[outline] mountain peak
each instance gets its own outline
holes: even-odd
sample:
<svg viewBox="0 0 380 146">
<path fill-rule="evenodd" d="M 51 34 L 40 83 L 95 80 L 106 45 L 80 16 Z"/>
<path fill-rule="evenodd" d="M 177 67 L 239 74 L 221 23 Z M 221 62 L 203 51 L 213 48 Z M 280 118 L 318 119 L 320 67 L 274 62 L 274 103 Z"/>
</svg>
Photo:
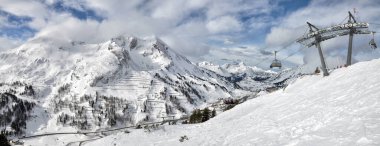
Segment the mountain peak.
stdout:
<svg viewBox="0 0 380 146">
<path fill-rule="evenodd" d="M 142 39 L 136 37 L 118 36 L 105 42 L 96 44 L 74 41 L 60 41 L 56 44 L 53 39 L 38 38 L 28 42 L 11 52 L 0 54 L 0 76 L 1 82 L 21 82 L 30 83 L 35 90 L 41 103 L 40 107 L 53 112 L 45 113 L 52 116 L 49 122 L 55 125 L 46 125 L 47 128 L 72 125 L 80 129 L 103 128 L 115 126 L 114 124 L 135 124 L 139 122 L 160 121 L 162 116 L 171 115 L 178 117 L 185 116 L 198 108 L 204 108 L 217 101 L 226 98 L 233 98 L 249 97 L 253 95 L 255 91 L 262 90 L 258 86 L 248 83 L 238 83 L 245 75 L 230 77 L 233 73 L 220 74 L 194 64 L 185 57 L 170 49 L 170 47 L 157 37 L 149 37 Z M 118 113 L 110 117 L 105 117 L 96 112 L 101 112 L 111 114 Z M 107 105 L 115 105 L 113 113 Z M 242 63 L 235 66 L 246 66 Z M 71 119 L 68 123 L 65 118 Z M 266 85 L 271 87 L 271 82 Z M 115 120 L 111 123 L 107 121 Z"/>
</svg>

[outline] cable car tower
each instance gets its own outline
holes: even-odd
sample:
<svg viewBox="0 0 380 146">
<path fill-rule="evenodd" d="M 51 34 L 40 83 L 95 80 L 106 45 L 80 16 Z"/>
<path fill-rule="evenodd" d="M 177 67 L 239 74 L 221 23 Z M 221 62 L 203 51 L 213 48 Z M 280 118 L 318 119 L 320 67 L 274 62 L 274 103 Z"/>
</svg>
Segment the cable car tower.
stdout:
<svg viewBox="0 0 380 146">
<path fill-rule="evenodd" d="M 365 22 L 357 22 L 355 18 L 351 13 L 352 12 L 348 12 L 349 14 L 348 18 L 349 16 L 348 22 L 344 24 L 340 24 L 325 28 L 320 29 L 308 22 L 307 23 L 309 27 L 309 33 L 303 36 L 296 40 L 296 42 L 300 43 L 308 47 L 314 46 L 315 45 L 317 47 L 319 54 L 321 62 L 323 74 L 324 76 L 328 76 L 329 74 L 326 67 L 326 64 L 320 44 L 322 42 L 336 37 L 341 36 L 349 35 L 349 40 L 347 56 L 347 60 L 346 64 L 347 66 L 351 65 L 352 51 L 353 35 L 356 34 L 373 34 L 374 32 L 368 30 L 369 24 Z M 373 40 L 372 46 L 376 46 L 376 45 Z"/>
</svg>

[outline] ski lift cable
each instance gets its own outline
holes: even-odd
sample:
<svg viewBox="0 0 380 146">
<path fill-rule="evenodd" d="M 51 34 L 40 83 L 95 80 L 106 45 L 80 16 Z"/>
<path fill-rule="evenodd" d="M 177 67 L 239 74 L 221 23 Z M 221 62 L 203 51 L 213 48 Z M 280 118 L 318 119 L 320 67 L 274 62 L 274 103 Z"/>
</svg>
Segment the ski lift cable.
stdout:
<svg viewBox="0 0 380 146">
<path fill-rule="evenodd" d="M 284 50 L 289 48 L 289 46 L 291 46 L 296 40 L 293 41 L 287 44 L 283 47 L 280 49 L 276 50 L 277 54 L 278 53 Z"/>
<path fill-rule="evenodd" d="M 289 48 L 289 46 L 290 46 L 295 43 L 298 39 L 297 37 L 296 39 L 295 39 L 291 41 L 287 44 L 286 44 L 282 47 L 280 48 L 282 49 L 274 50 L 278 53 Z M 304 35 L 306 35 L 308 32 L 307 28 L 303 34 Z"/>
<path fill-rule="evenodd" d="M 360 22 L 361 21 L 360 18 L 361 20 L 359 13 L 359 11 L 355 8 L 353 8 L 354 16 L 356 20 Z"/>
<path fill-rule="evenodd" d="M 274 50 L 278 53 L 289 48 L 289 46 L 290 46 L 296 42 L 298 38 L 297 38 L 293 40 L 288 43 L 289 44 L 283 45 L 285 46 L 280 49 L 276 50 Z M 305 30 L 304 34 L 303 32 L 304 35 L 308 33 L 308 30 Z"/>
<path fill-rule="evenodd" d="M 339 24 L 343 24 L 344 22 L 349 16 L 346 16 L 346 18 L 342 20 Z"/>
<path fill-rule="evenodd" d="M 278 53 L 289 48 L 289 46 L 290 46 L 296 42 L 298 38 L 296 39 L 295 39 L 289 43 L 285 45 L 285 46 L 280 49 L 276 50 L 277 54 Z M 268 59 L 272 59 L 268 57 L 269 58 L 266 58 L 259 62 L 253 65 L 255 66 L 259 65 L 264 62 L 270 60 Z M 284 60 L 294 55 L 303 49 L 304 49 L 301 45 L 301 49 L 300 49 L 291 55 L 286 57 L 286 58 L 280 60 Z M 304 35 L 308 33 L 308 30 L 305 30 Z"/>
<path fill-rule="evenodd" d="M 380 25 L 380 23 L 373 23 L 369 22 L 368 24 L 375 25 Z"/>
<path fill-rule="evenodd" d="M 297 51 L 293 53 L 282 59 L 280 60 L 282 61 L 287 59 L 298 53 L 307 47 L 303 47 L 301 46 Z"/>
<path fill-rule="evenodd" d="M 264 59 L 258 63 L 256 64 L 253 65 L 256 66 L 257 66 L 265 61 L 269 60 L 269 58 L 266 58 Z"/>
<path fill-rule="evenodd" d="M 291 42 L 285 45 L 285 46 L 280 49 L 276 50 L 277 54 L 278 53 L 289 48 L 289 46 L 290 46 L 296 42 L 298 38 L 296 39 L 292 40 L 294 41 L 289 41 Z M 266 58 L 256 64 L 253 65 L 255 66 L 260 65 L 262 63 L 269 60 L 270 59 L 272 58 L 267 57 L 269 58 Z M 309 33 L 307 31 L 309 30 L 305 30 L 304 34 Z M 283 58 L 282 60 L 284 60 Z"/>
<path fill-rule="evenodd" d="M 253 65 L 256 66 L 264 62 L 270 60 L 268 59 L 272 59 L 268 57 L 269 58 L 265 58 L 261 60 L 261 61 L 256 64 Z M 276 49 L 277 53 L 281 51 L 287 49 L 285 48 L 289 48 L 287 47 L 291 45 L 287 44 L 286 46 L 281 48 L 282 49 L 277 50 Z M 293 42 L 289 43 L 291 44 L 295 43 Z"/>
<path fill-rule="evenodd" d="M 296 54 L 305 48 L 307 47 L 302 47 L 301 45 L 300 49 L 299 49 L 295 52 L 282 59 L 279 60 L 281 61 L 286 60 L 288 58 Z M 256 66 L 264 62 L 269 60 L 270 59 L 272 58 L 266 58 L 264 59 L 258 63 L 253 66 Z M 278 50 L 277 54 L 279 52 Z M 283 47 L 286 48 L 288 47 Z M 283 50 L 285 49 L 280 49 Z M 289 44 L 288 46 L 290 46 Z"/>
<path fill-rule="evenodd" d="M 295 42 L 296 41 L 292 41 L 292 42 L 288 44 L 284 47 L 278 50 L 277 49 L 277 53 L 278 53 L 288 48 L 288 46 L 289 46 Z M 254 65 L 255 66 L 259 65 L 260 64 L 269 60 L 270 59 L 272 58 L 267 57 L 269 58 L 266 58 Z"/>
<path fill-rule="evenodd" d="M 297 51 L 286 57 L 282 59 L 281 60 L 281 61 L 285 60 L 301 51 L 305 48 L 307 47 L 302 47 L 301 45 L 301 48 L 297 50 Z M 295 40 L 290 43 L 286 45 L 282 48 L 278 50 L 277 49 L 277 53 L 278 53 L 286 49 L 288 49 L 289 46 L 293 44 L 296 40 Z M 254 65 L 256 66 L 264 62 L 265 61 L 269 60 L 271 58 L 268 58 L 264 59 L 258 63 Z M 344 21 L 348 19 L 349 16 L 346 16 L 345 20 L 344 18 L 343 21 L 338 24 L 340 24 L 344 23 Z M 368 24 L 376 25 L 380 25 L 380 23 L 373 23 L 369 22 Z"/>
</svg>

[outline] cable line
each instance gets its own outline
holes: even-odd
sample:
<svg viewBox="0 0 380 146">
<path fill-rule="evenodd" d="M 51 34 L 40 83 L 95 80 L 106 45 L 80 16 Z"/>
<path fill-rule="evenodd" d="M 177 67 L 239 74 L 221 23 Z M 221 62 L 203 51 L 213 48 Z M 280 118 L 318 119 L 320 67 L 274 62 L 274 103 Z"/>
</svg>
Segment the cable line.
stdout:
<svg viewBox="0 0 380 146">
<path fill-rule="evenodd" d="M 367 24 L 376 25 L 380 25 L 380 23 L 369 23 Z"/>
<path fill-rule="evenodd" d="M 301 45 L 300 49 L 299 49 L 295 52 L 288 56 L 280 60 L 285 60 L 294 55 L 306 48 L 307 47 L 302 47 Z"/>
</svg>

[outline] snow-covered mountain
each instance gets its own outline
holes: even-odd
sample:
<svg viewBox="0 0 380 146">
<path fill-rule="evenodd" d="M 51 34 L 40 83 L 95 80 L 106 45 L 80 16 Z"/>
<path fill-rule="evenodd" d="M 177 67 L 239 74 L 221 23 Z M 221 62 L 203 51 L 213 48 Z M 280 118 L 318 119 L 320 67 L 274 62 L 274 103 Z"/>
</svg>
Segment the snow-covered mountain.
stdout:
<svg viewBox="0 0 380 146">
<path fill-rule="evenodd" d="M 243 62 L 235 63 L 231 63 L 220 65 L 216 65 L 210 62 L 204 61 L 202 62 L 197 63 L 198 66 L 202 67 L 215 72 L 221 75 L 228 76 L 230 76 L 234 74 L 242 74 L 244 73 L 249 75 L 247 76 L 258 76 L 262 74 L 275 74 L 277 73 L 269 70 L 264 70 L 260 68 L 249 66 L 248 66 Z"/>
<path fill-rule="evenodd" d="M 335 70 L 327 77 L 322 77 L 322 75 L 315 75 L 305 76 L 299 79 L 284 90 L 277 91 L 270 94 L 266 94 L 241 104 L 230 110 L 222 113 L 207 122 L 199 124 L 165 126 L 165 128 L 151 132 L 145 132 L 142 130 L 135 130 L 128 134 L 120 133 L 86 143 L 86 145 L 198 145 L 380 145 L 380 97 L 380 80 L 379 73 L 380 59 L 367 62 L 361 62 L 348 67 Z M 180 139 L 185 136 L 188 137 L 181 142 Z M 29 143 L 38 143 L 38 140 L 34 140 Z"/>
<path fill-rule="evenodd" d="M 24 115 L 25 119 L 29 119 L 23 126 L 27 133 L 46 131 L 56 131 L 67 125 L 63 130 L 92 130 L 109 127 L 136 124 L 140 122 L 159 121 L 162 117 L 173 116 L 177 118 L 185 116 L 195 108 L 203 108 L 224 98 L 240 98 L 255 95 L 256 87 L 262 88 L 262 84 L 271 85 L 257 81 L 247 83 L 237 78 L 245 73 L 250 77 L 254 75 L 269 78 L 275 74 L 255 68 L 249 68 L 243 65 L 227 66 L 221 68 L 227 72 L 225 73 L 195 65 L 183 56 L 175 52 L 167 45 L 156 37 L 141 38 L 121 36 L 99 44 L 89 44 L 82 42 L 74 42 L 58 40 L 53 40 L 49 38 L 36 38 L 15 49 L 0 54 L 0 82 L 5 86 L 0 86 L 2 94 L 10 94 L 23 101 L 28 101 L 32 106 Z M 10 120 L 1 124 L 10 131 L 16 131 L 10 127 L 14 121 Z M 33 94 L 22 94 L 30 91 L 29 87 L 33 90 Z M 4 106 L 1 110 L 9 110 Z M 14 92 L 8 92 L 11 88 Z"/>
<path fill-rule="evenodd" d="M 352 66 L 335 70 L 328 77 L 307 73 L 303 67 L 285 70 L 278 73 L 248 66 L 243 63 L 218 65 L 206 62 L 194 64 L 181 55 L 175 52 L 157 37 L 141 38 L 121 36 L 99 44 L 89 44 L 82 42 L 61 41 L 42 38 L 34 39 L 19 47 L 0 54 L 0 122 L 1 132 L 18 135 L 31 135 L 42 133 L 93 131 L 148 122 L 161 121 L 163 117 L 179 118 L 187 115 L 195 109 L 207 107 L 227 98 L 244 99 L 239 101 L 248 101 L 226 112 L 219 112 L 218 116 L 202 124 L 190 124 L 171 126 L 166 125 L 153 131 L 145 131 L 141 129 L 129 129 L 131 134 L 119 133 L 108 136 L 104 133 L 96 135 L 63 135 L 42 137 L 22 140 L 28 145 L 66 145 L 75 144 L 75 141 L 87 141 L 89 145 L 153 145 L 288 145 L 313 145 L 316 141 L 324 145 L 380 145 L 378 122 L 380 117 L 378 108 L 379 80 L 377 73 L 380 60 L 358 63 Z M 178 140 L 186 135 L 187 139 L 182 143 Z M 250 97 L 257 97 L 249 101 Z"/>
<path fill-rule="evenodd" d="M 278 70 L 277 72 L 270 70 L 264 70 L 260 68 L 245 65 L 243 62 L 230 64 L 216 65 L 209 62 L 204 61 L 196 64 L 201 67 L 214 72 L 221 75 L 225 76 L 227 80 L 233 83 L 238 87 L 242 89 L 247 90 L 254 92 L 259 92 L 265 90 L 273 90 L 284 87 L 295 79 L 306 74 L 310 74 L 310 72 L 305 71 L 305 69 L 301 66 L 297 68 L 281 70 Z"/>
</svg>

